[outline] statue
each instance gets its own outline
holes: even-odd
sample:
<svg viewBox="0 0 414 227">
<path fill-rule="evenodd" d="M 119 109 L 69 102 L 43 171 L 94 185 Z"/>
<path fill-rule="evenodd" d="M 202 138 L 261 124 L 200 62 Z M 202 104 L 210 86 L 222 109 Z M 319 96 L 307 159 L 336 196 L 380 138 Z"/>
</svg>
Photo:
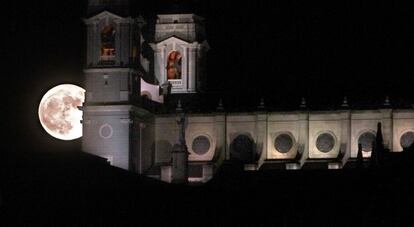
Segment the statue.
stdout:
<svg viewBox="0 0 414 227">
<path fill-rule="evenodd" d="M 185 126 L 186 120 L 184 114 L 180 114 L 182 115 L 178 117 L 176 121 L 179 127 L 178 144 L 183 145 L 185 145 Z"/>
<path fill-rule="evenodd" d="M 186 117 L 181 107 L 181 103 L 179 99 L 176 110 L 177 114 L 176 123 L 177 121 L 179 131 L 178 134 L 178 139 L 177 143 L 173 146 L 172 155 L 172 183 L 188 183 L 188 155 L 189 155 L 185 139 Z"/>
<path fill-rule="evenodd" d="M 176 121 L 179 127 L 178 142 L 179 145 L 186 145 L 185 138 L 186 119 L 185 114 L 182 108 L 181 102 L 179 99 L 178 101 L 176 110 L 177 114 Z"/>
</svg>

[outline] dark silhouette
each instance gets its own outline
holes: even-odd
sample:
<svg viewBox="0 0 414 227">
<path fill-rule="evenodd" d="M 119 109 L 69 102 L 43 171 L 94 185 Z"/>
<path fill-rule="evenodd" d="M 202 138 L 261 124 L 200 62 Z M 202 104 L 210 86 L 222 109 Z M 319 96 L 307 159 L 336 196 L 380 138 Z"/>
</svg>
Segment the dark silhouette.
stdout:
<svg viewBox="0 0 414 227">
<path fill-rule="evenodd" d="M 406 149 L 407 151 L 408 152 L 414 152 L 414 142 Z"/>
<path fill-rule="evenodd" d="M 359 143 L 358 145 L 357 160 L 357 168 L 360 169 L 364 167 L 363 164 L 364 160 L 363 159 L 362 148 L 362 144 Z"/>
<path fill-rule="evenodd" d="M 299 162 L 300 161 L 303 154 L 303 153 L 302 149 L 298 149 L 298 150 L 293 160 L 296 162 Z"/>
<path fill-rule="evenodd" d="M 378 161 L 378 156 L 377 152 L 376 143 L 374 140 L 372 143 L 372 148 L 370 160 L 370 167 L 373 168 L 377 168 L 379 164 Z"/>
<path fill-rule="evenodd" d="M 345 148 L 341 148 L 338 153 L 337 158 L 336 156 L 335 161 L 340 162 L 342 162 L 343 157 L 344 158 L 346 151 L 346 149 Z"/>
<path fill-rule="evenodd" d="M 377 127 L 376 140 L 375 138 L 376 148 L 377 161 L 380 166 L 383 164 L 384 164 L 385 152 L 385 148 L 383 142 L 382 128 L 382 124 L 379 122 L 378 121 Z"/>
<path fill-rule="evenodd" d="M 382 126 L 380 122 L 378 122 L 377 126 L 377 130 L 375 142 L 374 140 L 372 144 L 372 149 L 370 163 L 370 167 L 375 168 L 380 167 L 383 163 L 384 162 L 385 150 L 383 143 L 382 128 Z"/>
<path fill-rule="evenodd" d="M 256 161 L 257 155 L 255 155 L 256 151 L 255 147 L 256 147 L 255 143 L 249 136 L 245 135 L 238 135 L 233 141 L 230 145 L 230 158 L 233 160 L 238 161 L 245 164 L 249 163 L 253 163 Z"/>
</svg>

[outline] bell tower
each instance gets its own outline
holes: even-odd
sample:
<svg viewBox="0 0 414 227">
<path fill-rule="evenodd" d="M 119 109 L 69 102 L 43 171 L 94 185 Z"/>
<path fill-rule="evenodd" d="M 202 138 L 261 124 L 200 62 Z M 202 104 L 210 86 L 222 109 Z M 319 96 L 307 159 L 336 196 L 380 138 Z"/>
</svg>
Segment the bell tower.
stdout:
<svg viewBox="0 0 414 227">
<path fill-rule="evenodd" d="M 139 134 L 143 130 L 138 130 L 149 113 L 140 107 L 140 73 L 138 65 L 139 59 L 140 29 L 144 22 L 141 18 L 134 19 L 128 16 L 129 5 L 127 0 L 88 0 L 88 18 L 84 20 L 87 28 L 87 42 L 86 65 L 84 70 L 85 78 L 85 101 L 83 107 L 83 129 L 82 150 L 108 159 L 114 165 L 124 169 L 143 169 L 142 165 L 138 167 L 136 158 L 141 141 L 133 138 L 141 138 Z"/>
<path fill-rule="evenodd" d="M 151 46 L 154 52 L 154 74 L 160 85 L 168 81 L 172 84 L 172 88 L 171 93 L 194 93 L 202 90 L 203 81 L 206 77 L 202 75 L 205 71 L 206 53 L 209 48 L 205 35 L 204 19 L 194 14 L 166 14 L 162 15 L 158 15 L 155 31 L 155 39 Z"/>
</svg>

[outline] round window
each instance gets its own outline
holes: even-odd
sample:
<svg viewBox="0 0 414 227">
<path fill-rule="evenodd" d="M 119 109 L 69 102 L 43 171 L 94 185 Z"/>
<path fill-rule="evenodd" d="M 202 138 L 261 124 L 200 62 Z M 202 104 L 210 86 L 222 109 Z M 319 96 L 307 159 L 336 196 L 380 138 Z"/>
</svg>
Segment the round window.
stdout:
<svg viewBox="0 0 414 227">
<path fill-rule="evenodd" d="M 281 153 L 286 153 L 290 151 L 292 149 L 293 145 L 293 140 L 291 136 L 287 134 L 281 134 L 276 137 L 274 142 L 274 146 L 277 151 Z"/>
<path fill-rule="evenodd" d="M 360 136 L 358 140 L 358 144 L 361 144 L 362 148 L 362 151 L 367 152 L 371 152 L 372 150 L 372 145 L 376 138 L 376 136 L 371 132 L 366 132 L 361 135 Z"/>
<path fill-rule="evenodd" d="M 100 137 L 104 138 L 105 139 L 111 138 L 113 133 L 113 129 L 111 125 L 107 124 L 102 125 L 99 129 L 99 133 Z"/>
<path fill-rule="evenodd" d="M 405 133 L 401 136 L 400 140 L 400 144 L 403 148 L 404 149 L 405 149 L 411 146 L 414 142 L 414 132 L 412 131 L 410 131 Z"/>
<path fill-rule="evenodd" d="M 205 136 L 199 136 L 195 138 L 192 143 L 192 149 L 194 152 L 195 153 L 199 155 L 202 155 L 208 152 L 210 148 L 210 143 L 209 139 Z"/>
<path fill-rule="evenodd" d="M 330 152 L 334 147 L 335 145 L 335 140 L 333 136 L 331 134 L 327 133 L 323 133 L 319 135 L 316 141 L 316 146 L 319 151 L 326 153 Z"/>
</svg>

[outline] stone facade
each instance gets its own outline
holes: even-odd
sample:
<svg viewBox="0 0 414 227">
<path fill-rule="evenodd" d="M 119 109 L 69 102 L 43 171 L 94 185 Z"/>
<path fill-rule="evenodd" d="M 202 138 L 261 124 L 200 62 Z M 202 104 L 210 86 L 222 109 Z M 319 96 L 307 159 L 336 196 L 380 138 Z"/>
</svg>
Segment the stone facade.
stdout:
<svg viewBox="0 0 414 227">
<path fill-rule="evenodd" d="M 209 47 L 205 37 L 204 25 L 203 18 L 193 14 L 170 14 L 168 15 L 159 15 L 155 29 L 155 42 L 150 44 L 154 52 L 154 74 L 159 84 L 163 84 L 168 80 L 172 85 L 172 93 L 193 93 L 201 89 L 204 68 L 205 54 Z M 169 58 L 174 51 L 180 55 L 178 67 L 180 72 L 178 76 L 174 78 L 169 78 L 169 72 L 166 68 L 169 63 Z"/>
<path fill-rule="evenodd" d="M 161 102 L 165 99 L 156 87 L 169 81 L 172 85 L 172 93 L 189 95 L 200 90 L 205 71 L 204 67 L 205 53 L 208 49 L 202 18 L 193 14 L 181 14 L 159 15 L 155 28 L 154 40 L 144 40 L 140 29 L 146 22 L 139 18 L 122 17 L 107 11 L 103 11 L 85 20 L 87 28 L 87 61 L 85 71 L 86 98 L 83 108 L 83 151 L 107 158 L 112 165 L 160 179 L 167 182 L 172 182 L 175 174 L 188 175 L 189 182 L 205 182 L 211 179 L 224 160 L 233 160 L 244 165 L 246 170 L 259 170 L 265 165 L 277 165 L 287 169 L 301 169 L 306 163 L 319 162 L 326 163 L 326 168 L 342 168 L 349 160 L 357 157 L 358 144 L 363 144 L 363 157 L 370 157 L 372 142 L 375 138 L 378 123 L 381 123 L 385 147 L 394 152 L 402 151 L 404 146 L 414 142 L 414 110 L 385 108 L 366 110 L 306 111 L 276 112 L 259 111 L 255 112 L 229 113 L 222 111 L 206 113 L 186 114 L 185 139 L 187 152 L 178 153 L 173 156 L 173 149 L 181 132 L 175 114 L 162 114 L 145 110 L 141 103 L 141 95 L 156 97 L 156 102 Z M 143 43 L 149 43 L 153 51 L 153 63 L 145 66 L 139 65 L 149 60 L 143 58 L 140 52 Z M 143 83 L 142 74 L 154 78 L 155 84 Z M 94 1 L 94 8 L 99 6 L 98 1 Z M 181 161 L 188 159 L 186 166 Z M 154 66 L 152 70 L 147 66 Z"/>
<path fill-rule="evenodd" d="M 357 157 L 358 141 L 365 132 L 372 132 L 375 136 L 378 122 L 382 123 L 382 129 L 385 147 L 394 152 L 399 152 L 403 150 L 400 142 L 403 135 L 409 132 L 414 132 L 414 110 L 410 109 L 404 110 L 380 109 L 376 110 L 360 110 L 356 111 L 344 110 L 322 112 L 306 111 L 284 112 L 229 113 L 203 114 L 188 115 L 188 125 L 186 129 L 186 137 L 187 145 L 190 149 L 189 162 L 210 163 L 217 168 L 224 159 L 240 158 L 230 154 L 237 151 L 232 149 L 232 145 L 241 135 L 252 140 L 253 147 L 250 151 L 254 154 L 245 157 L 258 157 L 245 160 L 241 160 L 246 164 L 246 169 L 253 164 L 257 170 L 264 164 L 275 162 L 289 164 L 296 156 L 299 151 L 302 155 L 299 161 L 301 167 L 307 162 L 315 160 L 326 162 L 327 166 L 338 157 L 339 152 L 343 153 L 339 168 L 349 160 Z M 155 144 L 156 162 L 163 163 L 171 159 L 168 150 L 176 140 L 178 129 L 173 116 L 166 116 L 156 115 L 155 120 Z M 209 139 L 210 148 L 204 154 L 198 154 L 191 149 L 194 141 L 198 136 L 204 136 Z M 286 138 L 291 138 L 291 146 L 286 150 L 278 150 L 275 140 L 282 135 Z M 320 142 L 327 133 L 331 139 L 331 144 L 323 145 L 318 146 L 318 137 Z M 370 157 L 370 151 L 364 152 L 364 157 Z M 249 152 L 247 148 L 242 152 Z"/>
</svg>

